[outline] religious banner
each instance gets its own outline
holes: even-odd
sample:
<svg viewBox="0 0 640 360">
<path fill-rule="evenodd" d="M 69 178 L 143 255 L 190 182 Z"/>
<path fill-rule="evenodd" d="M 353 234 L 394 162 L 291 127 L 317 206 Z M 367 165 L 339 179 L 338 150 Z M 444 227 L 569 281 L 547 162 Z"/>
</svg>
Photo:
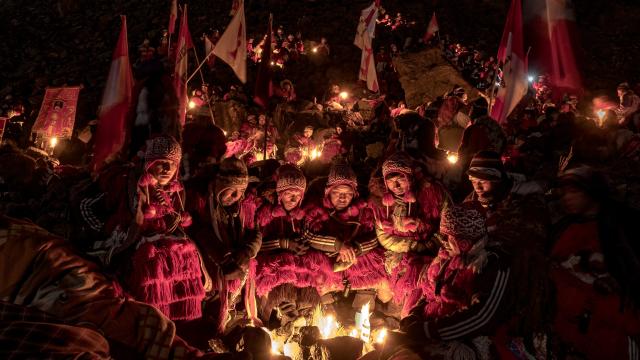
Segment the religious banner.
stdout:
<svg viewBox="0 0 640 360">
<path fill-rule="evenodd" d="M 63 138 L 70 138 L 72 134 L 74 125 L 78 98 L 82 86 L 75 87 L 47 88 L 38 116 L 33 126 L 32 131 L 48 138 L 54 137 Z"/>
</svg>

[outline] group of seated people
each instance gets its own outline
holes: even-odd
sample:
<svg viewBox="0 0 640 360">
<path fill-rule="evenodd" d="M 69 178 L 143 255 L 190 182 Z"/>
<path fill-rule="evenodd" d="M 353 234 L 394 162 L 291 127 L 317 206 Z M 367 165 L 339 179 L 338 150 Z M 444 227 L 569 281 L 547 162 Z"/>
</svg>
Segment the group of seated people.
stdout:
<svg viewBox="0 0 640 360">
<path fill-rule="evenodd" d="M 94 183 L 100 190 L 79 202 L 81 223 L 95 230 L 97 240 L 74 245 L 99 266 L 80 259 L 61 239 L 54 239 L 28 223 L 3 217 L 1 245 L 3 279 L 9 279 L 2 288 L 3 303 L 27 306 L 60 316 L 60 324 L 89 326 L 88 336 L 107 338 L 92 343 L 93 351 L 104 351 L 112 341 L 146 354 L 153 351 L 203 355 L 182 341 L 203 349 L 240 318 L 251 324 L 267 324 L 284 302 L 330 304 L 331 293 L 374 289 L 374 301 L 402 321 L 387 350 L 403 348 L 428 357 L 450 353 L 501 356 L 545 353 L 548 343 L 540 340 L 551 333 L 546 325 L 568 346 L 561 351 L 582 351 L 591 354 L 615 353 L 624 359 L 637 346 L 638 322 L 633 303 L 638 292 L 628 285 L 638 274 L 630 272 L 635 246 L 621 231 L 614 234 L 602 184 L 592 169 L 580 167 L 565 171 L 559 179 L 560 201 L 568 215 L 583 220 L 567 222 L 550 244 L 546 243 L 549 223 L 541 196 L 509 177 L 497 153 L 483 150 L 471 160 L 467 173 L 474 190 L 462 203 L 454 204 L 444 186 L 430 177 L 421 163 L 401 150 L 387 157 L 370 177 L 368 184 L 360 183 L 353 169 L 343 157 L 334 158 L 327 175 L 308 182 L 301 168 L 284 163 L 258 188 L 245 163 L 233 156 L 202 168 L 183 184 L 178 177 L 182 153 L 180 143 L 163 134 L 149 139 L 139 165 L 107 164 Z M 557 288 L 555 317 L 548 314 L 548 278 Z M 75 337 L 67 339 L 80 349 L 85 345 Z M 162 331 L 140 329 L 146 324 Z M 552 264 L 545 262 L 545 248 Z M 154 340 L 160 348 L 147 347 Z"/>
</svg>

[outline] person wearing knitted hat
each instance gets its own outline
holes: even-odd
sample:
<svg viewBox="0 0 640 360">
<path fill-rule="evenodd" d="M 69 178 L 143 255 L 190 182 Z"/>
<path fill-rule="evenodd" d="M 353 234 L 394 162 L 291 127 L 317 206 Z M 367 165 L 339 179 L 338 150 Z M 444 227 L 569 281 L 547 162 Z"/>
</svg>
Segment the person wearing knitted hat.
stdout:
<svg viewBox="0 0 640 360">
<path fill-rule="evenodd" d="M 521 311 L 522 317 L 518 320 L 527 331 L 532 332 L 545 331 L 541 326 L 550 312 L 548 308 L 549 298 L 549 286 L 547 272 L 547 262 L 544 255 L 544 247 L 547 243 L 550 224 L 549 213 L 540 186 L 534 182 L 518 181 L 506 172 L 499 154 L 491 151 L 481 151 L 475 155 L 471 161 L 467 174 L 474 190 L 464 200 L 464 204 L 482 209 L 486 218 L 487 230 L 493 241 L 499 243 L 510 256 L 512 260 L 512 276 L 517 287 L 516 295 L 514 300 Z"/>
<path fill-rule="evenodd" d="M 387 250 L 385 267 L 391 275 L 395 301 L 404 304 L 404 313 L 418 300 L 414 295 L 415 282 L 424 263 L 428 263 L 437 252 L 438 242 L 432 238 L 438 228 L 441 211 L 449 200 L 449 195 L 442 185 L 425 178 L 418 178 L 414 171 L 415 161 L 404 152 L 397 152 L 390 156 L 383 164 L 381 169 L 382 177 L 373 176 L 369 185 L 372 196 L 371 202 L 375 217 L 377 238 L 381 245 Z"/>
<path fill-rule="evenodd" d="M 615 110 L 618 116 L 621 125 L 628 126 L 637 132 L 639 130 L 640 122 L 640 116 L 639 112 L 640 108 L 640 97 L 633 91 L 628 83 L 625 82 L 618 85 L 617 89 L 617 93 L 619 100 L 619 105 Z"/>
<path fill-rule="evenodd" d="M 378 296 L 384 303 L 391 299 L 387 275 L 384 266 L 384 251 L 379 245 L 376 237 L 374 217 L 367 201 L 358 197 L 358 187 L 356 175 L 348 163 L 342 158 L 336 158 L 331 166 L 324 190 L 324 197 L 306 206 L 306 230 L 304 236 L 310 247 L 325 254 L 332 259 L 333 267 L 335 272 L 343 272 L 351 288 L 355 290 L 375 288 L 379 290 Z M 341 283 L 339 289 L 330 289 L 337 290 L 344 288 Z"/>
<path fill-rule="evenodd" d="M 115 252 L 120 252 L 126 246 L 133 251 L 130 268 L 125 275 L 128 289 L 136 299 L 151 304 L 172 320 L 191 320 L 201 317 L 201 302 L 204 298 L 205 293 L 199 252 L 192 240 L 187 236 L 184 229 L 191 225 L 192 219 L 184 207 L 184 191 L 176 173 L 181 159 L 181 147 L 171 136 L 156 136 L 147 141 L 144 157 L 144 172 L 138 181 L 137 214 L 135 220 L 137 227 L 130 227 L 128 239 L 134 242 L 124 241 Z"/>
<path fill-rule="evenodd" d="M 496 327 L 510 319 L 512 314 L 509 296 L 513 281 L 510 268 L 510 261 L 503 251 L 492 243 L 488 234 L 482 209 L 470 204 L 461 205 L 448 205 L 443 211 L 439 230 L 444 245 L 426 270 L 425 280 L 420 284 L 424 294 L 419 304 L 412 310 L 410 315 L 401 321 L 401 330 L 407 333 L 409 340 L 421 345 L 424 358 L 430 358 L 438 354 L 456 354 L 453 358 L 467 358 L 462 354 L 469 354 L 473 357 L 490 358 L 489 346 L 480 346 L 481 342 L 471 341 L 478 336 L 488 336 L 495 341 Z M 494 349 L 501 355 L 509 353 L 506 344 L 495 342 Z"/>
<path fill-rule="evenodd" d="M 263 237 L 263 244 L 257 259 L 256 280 L 257 290 L 256 294 L 262 298 L 267 317 L 272 307 L 279 305 L 283 301 L 292 299 L 279 299 L 273 290 L 287 284 L 299 288 L 315 287 L 323 284 L 327 286 L 341 282 L 341 278 L 333 273 L 331 264 L 325 255 L 315 252 L 311 254 L 307 253 L 309 246 L 302 237 L 305 229 L 305 218 L 306 214 L 302 204 L 307 185 L 306 179 L 301 170 L 294 165 L 286 164 L 279 167 L 275 175 L 276 183 L 277 203 L 273 204 L 265 203 L 258 211 L 258 221 Z"/>
<path fill-rule="evenodd" d="M 603 174 L 589 166 L 578 166 L 562 172 L 558 180 L 561 207 L 567 215 L 556 227 L 550 254 L 552 265 L 550 276 L 556 288 L 555 300 L 556 306 L 554 329 L 561 343 L 581 354 L 585 358 L 604 358 L 631 359 L 637 357 L 638 339 L 640 332 L 640 317 L 637 312 L 640 307 L 640 292 L 637 285 L 640 281 L 640 259 L 637 242 L 639 237 L 637 229 L 638 212 L 624 205 L 613 202 L 610 198 L 607 181 Z"/>
<path fill-rule="evenodd" d="M 204 306 L 205 313 L 203 319 L 208 325 L 199 327 L 210 329 L 214 332 L 222 333 L 229 316 L 229 308 L 235 306 L 233 302 L 238 299 L 251 268 L 251 259 L 255 258 L 261 246 L 261 236 L 255 224 L 255 212 L 258 202 L 253 192 L 248 192 L 249 179 L 247 167 L 242 160 L 233 157 L 222 160 L 219 164 L 206 167 L 187 183 L 187 205 L 194 218 L 190 233 L 203 254 L 203 263 L 212 280 L 207 285 L 210 296 Z M 196 330 L 197 334 L 212 335 L 207 332 Z M 251 310 L 251 302 L 244 305 Z M 249 318 L 256 315 L 248 313 Z"/>
</svg>

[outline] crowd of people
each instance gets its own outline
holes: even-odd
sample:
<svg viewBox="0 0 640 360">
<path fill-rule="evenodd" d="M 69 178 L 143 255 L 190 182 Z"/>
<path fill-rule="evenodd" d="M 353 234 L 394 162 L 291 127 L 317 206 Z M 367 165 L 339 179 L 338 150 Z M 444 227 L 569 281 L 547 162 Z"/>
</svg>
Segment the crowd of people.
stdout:
<svg viewBox="0 0 640 360">
<path fill-rule="evenodd" d="M 387 96 L 356 97 L 333 84 L 322 99 L 297 99 L 292 81 L 281 80 L 267 108 L 255 106 L 243 87 L 230 87 L 222 102 L 224 111 L 192 111 L 182 128 L 175 117 L 178 101 L 163 69 L 152 64 L 167 55 L 141 46 L 137 104 L 130 114 L 127 145 L 99 168 L 91 168 L 91 140 L 66 139 L 50 149 L 38 149 L 21 123 L 31 121 L 14 106 L 0 147 L 0 350 L 18 358 L 52 354 L 93 358 L 180 358 L 249 356 L 268 359 L 272 343 L 261 327 L 286 334 L 288 340 L 300 337 L 299 319 L 310 317 L 319 305 L 327 315 L 346 307 L 354 312 L 367 302 L 373 307 L 372 326 L 390 328 L 385 347 L 368 354 L 364 358 L 523 359 L 638 359 L 640 335 L 640 232 L 635 224 L 640 206 L 640 99 L 626 82 L 617 87 L 618 102 L 588 110 L 574 94 L 557 94 L 542 75 L 504 125 L 488 116 L 489 98 L 471 99 L 461 86 L 410 111 L 399 92 L 385 90 Z M 382 12 L 378 20 L 380 51 L 376 57 L 377 70 L 386 80 L 396 73 L 391 58 L 412 46 L 417 24 Z M 490 87 L 496 62 L 448 45 L 444 55 L 457 61 L 479 89 Z M 282 64 L 306 52 L 301 35 L 287 35 L 278 27 L 273 46 Z M 249 56 L 257 62 L 264 40 L 250 49 Z M 311 50 L 330 54 L 326 38 Z M 200 93 L 202 110 L 216 105 Z"/>
</svg>

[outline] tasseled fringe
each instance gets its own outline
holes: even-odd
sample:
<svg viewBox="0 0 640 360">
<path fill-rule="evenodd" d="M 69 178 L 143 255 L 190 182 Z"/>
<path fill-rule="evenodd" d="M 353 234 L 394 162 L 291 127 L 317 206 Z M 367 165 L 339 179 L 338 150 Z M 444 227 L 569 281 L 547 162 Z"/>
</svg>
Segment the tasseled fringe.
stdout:
<svg viewBox="0 0 640 360">
<path fill-rule="evenodd" d="M 353 290 L 373 288 L 377 286 L 388 278 L 384 265 L 385 258 L 383 252 L 378 250 L 374 250 L 366 254 L 357 258 L 357 262 L 355 264 L 345 271 L 346 276 Z"/>
<path fill-rule="evenodd" d="M 160 240 L 153 243 L 143 244 L 136 252 L 133 257 L 133 272 L 129 282 L 135 296 L 140 300 L 159 307 L 171 320 L 184 319 L 194 319 L 202 316 L 201 302 L 206 294 L 201 280 L 202 274 L 197 250 L 194 245 L 186 240 Z M 172 305 L 183 303 L 185 305 Z M 194 303 L 198 306 L 188 305 Z M 172 312 L 175 307 L 176 313 Z"/>
</svg>

